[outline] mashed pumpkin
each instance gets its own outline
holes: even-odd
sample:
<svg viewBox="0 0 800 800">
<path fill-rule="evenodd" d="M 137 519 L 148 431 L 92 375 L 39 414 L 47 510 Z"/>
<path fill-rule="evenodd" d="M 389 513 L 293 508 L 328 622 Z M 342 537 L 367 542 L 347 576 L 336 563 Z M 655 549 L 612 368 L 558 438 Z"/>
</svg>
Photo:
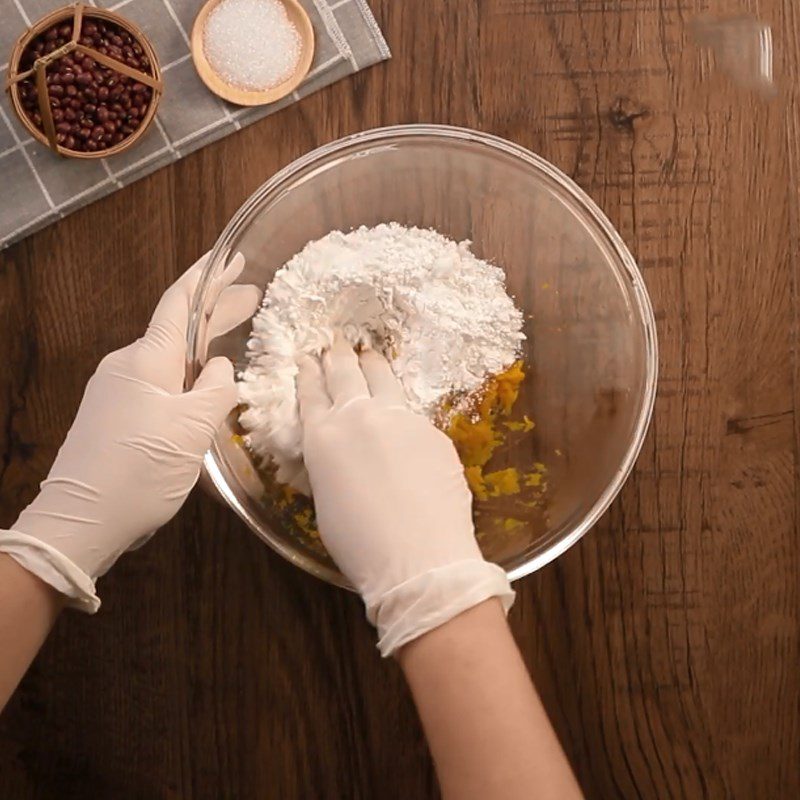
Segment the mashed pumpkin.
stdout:
<svg viewBox="0 0 800 800">
<path fill-rule="evenodd" d="M 453 441 L 464 467 L 468 485 L 477 502 L 523 494 L 514 502 L 522 508 L 532 509 L 540 506 L 541 497 L 547 486 L 545 465 L 537 461 L 530 472 L 523 472 L 513 467 L 486 472 L 487 466 L 498 448 L 504 444 L 509 433 L 529 433 L 536 425 L 526 414 L 520 421 L 509 419 L 519 395 L 521 385 L 526 375 L 523 361 L 517 361 L 509 368 L 488 381 L 471 413 L 457 413 L 450 420 L 445 432 Z M 501 517 L 494 520 L 501 530 L 512 532 L 523 526 L 524 522 L 518 519 Z"/>
</svg>

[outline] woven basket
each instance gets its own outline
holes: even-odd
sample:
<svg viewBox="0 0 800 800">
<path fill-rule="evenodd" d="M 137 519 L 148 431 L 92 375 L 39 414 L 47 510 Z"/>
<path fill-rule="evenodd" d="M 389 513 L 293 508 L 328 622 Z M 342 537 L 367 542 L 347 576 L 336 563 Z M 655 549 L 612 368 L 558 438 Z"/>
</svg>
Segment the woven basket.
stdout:
<svg viewBox="0 0 800 800">
<path fill-rule="evenodd" d="M 104 158 L 125 151 L 134 145 L 144 134 L 154 119 L 163 89 L 160 66 L 155 51 L 145 35 L 135 24 L 113 12 L 76 3 L 55 10 L 39 20 L 19 37 L 13 48 L 9 61 L 6 89 L 9 93 L 14 110 L 21 122 L 34 138 L 61 156 L 82 159 Z M 57 143 L 47 87 L 45 83 L 45 68 L 73 50 L 88 56 L 101 64 L 152 88 L 152 96 L 142 121 L 134 132 L 120 142 L 106 149 L 92 152 L 69 150 Z M 129 32 L 142 47 L 150 62 L 151 75 L 137 70 L 78 42 L 83 19 L 98 19 L 112 22 Z M 73 25 L 72 40 L 49 54 L 37 59 L 32 69 L 19 72 L 19 64 L 24 52 L 32 40 L 54 25 L 72 20 Z M 36 81 L 40 112 L 43 122 L 44 132 L 39 129 L 28 116 L 19 97 L 19 81 L 33 77 Z"/>
</svg>

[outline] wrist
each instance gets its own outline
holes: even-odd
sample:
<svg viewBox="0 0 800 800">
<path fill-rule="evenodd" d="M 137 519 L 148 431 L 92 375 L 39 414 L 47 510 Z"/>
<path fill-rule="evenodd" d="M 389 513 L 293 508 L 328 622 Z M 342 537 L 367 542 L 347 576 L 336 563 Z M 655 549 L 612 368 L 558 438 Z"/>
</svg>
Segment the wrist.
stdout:
<svg viewBox="0 0 800 800">
<path fill-rule="evenodd" d="M 0 551 L 0 571 L 5 577 L 7 585 L 13 585 L 16 590 L 23 592 L 27 596 L 35 596 L 51 610 L 54 615 L 61 611 L 66 601 L 66 597 L 49 584 L 27 569 L 11 554 Z"/>
<path fill-rule="evenodd" d="M 461 661 L 469 651 L 483 648 L 487 635 L 503 631 L 509 631 L 505 608 L 498 597 L 491 597 L 467 609 L 441 625 L 410 641 L 398 650 L 396 658 L 401 668 L 405 672 L 421 659 L 434 659 L 443 664 L 453 659 Z"/>
<path fill-rule="evenodd" d="M 94 580 L 66 556 L 46 542 L 36 537 L 20 531 L 14 529 L 6 531 L 0 530 L 0 553 L 6 554 L 23 569 L 64 597 L 64 602 L 68 605 L 93 614 L 99 607 L 100 601 L 95 592 Z"/>
<path fill-rule="evenodd" d="M 368 619 L 376 626 L 379 636 L 378 648 L 384 657 L 394 655 L 400 648 L 432 630 L 441 626 L 467 610 L 490 598 L 497 598 L 506 613 L 513 603 L 514 593 L 504 571 L 496 565 L 479 558 L 470 558 L 427 570 L 385 592 L 372 597 L 369 593 L 364 596 Z"/>
</svg>

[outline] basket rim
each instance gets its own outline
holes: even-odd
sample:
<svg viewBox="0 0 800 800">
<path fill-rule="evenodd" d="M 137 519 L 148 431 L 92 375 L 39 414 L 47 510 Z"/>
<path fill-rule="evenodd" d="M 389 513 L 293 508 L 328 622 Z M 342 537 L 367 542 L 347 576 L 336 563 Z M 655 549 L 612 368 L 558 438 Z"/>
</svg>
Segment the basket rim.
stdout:
<svg viewBox="0 0 800 800">
<path fill-rule="evenodd" d="M 144 50 L 150 61 L 153 78 L 161 84 L 163 80 L 159 59 L 149 39 L 139 26 L 127 18 L 113 11 L 79 3 L 72 3 L 53 10 L 30 25 L 16 40 L 9 58 L 7 73 L 7 90 L 15 113 L 21 123 L 34 139 L 51 151 L 64 158 L 92 159 L 109 157 L 125 151 L 134 145 L 146 133 L 153 121 L 164 89 L 154 88 L 147 112 L 140 125 L 133 133 L 111 148 L 90 152 L 70 150 L 62 147 L 52 148 L 44 132 L 40 131 L 27 116 L 20 99 L 16 79 L 19 74 L 17 68 L 23 52 L 33 39 L 55 23 L 75 17 L 78 6 L 82 6 L 83 18 L 91 17 L 108 20 L 124 28 L 135 37 Z"/>
</svg>

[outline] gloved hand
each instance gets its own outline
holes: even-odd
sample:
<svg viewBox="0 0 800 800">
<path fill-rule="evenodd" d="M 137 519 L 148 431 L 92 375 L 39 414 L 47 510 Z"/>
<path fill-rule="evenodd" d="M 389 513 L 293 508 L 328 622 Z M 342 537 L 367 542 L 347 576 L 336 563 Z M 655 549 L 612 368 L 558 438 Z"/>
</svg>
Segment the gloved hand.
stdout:
<svg viewBox="0 0 800 800">
<path fill-rule="evenodd" d="M 220 424 L 237 402 L 232 365 L 225 357 L 209 360 L 191 391 L 183 393 L 186 357 L 186 335 L 191 299 L 206 260 L 202 258 L 163 295 L 144 337 L 104 358 L 88 384 L 76 418 L 37 497 L 21 515 L 10 531 L 0 531 L 0 550 L 72 600 L 72 604 L 92 612 L 100 606 L 93 582 L 110 568 L 122 553 L 143 543 L 178 511 L 198 478 L 203 456 Z M 219 298 L 209 324 L 209 339 L 227 331 L 254 314 L 261 294 L 255 286 L 229 286 L 243 270 L 244 258 L 238 254 L 215 283 Z"/>
<path fill-rule="evenodd" d="M 502 568 L 483 560 L 475 538 L 471 512 L 471 496 L 455 448 L 447 436 L 407 406 L 402 388 L 384 357 L 371 350 L 358 356 L 343 339 L 338 339 L 320 361 L 309 357 L 300 364 L 298 391 L 304 434 L 304 459 L 310 477 L 320 534 L 332 558 L 363 597 L 369 620 L 378 627 L 380 652 L 385 656 L 486 599 L 497 595 L 508 611 L 515 595 Z"/>
</svg>

